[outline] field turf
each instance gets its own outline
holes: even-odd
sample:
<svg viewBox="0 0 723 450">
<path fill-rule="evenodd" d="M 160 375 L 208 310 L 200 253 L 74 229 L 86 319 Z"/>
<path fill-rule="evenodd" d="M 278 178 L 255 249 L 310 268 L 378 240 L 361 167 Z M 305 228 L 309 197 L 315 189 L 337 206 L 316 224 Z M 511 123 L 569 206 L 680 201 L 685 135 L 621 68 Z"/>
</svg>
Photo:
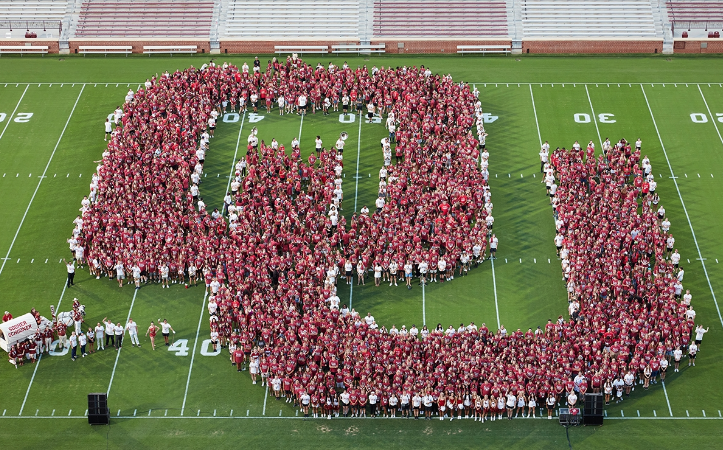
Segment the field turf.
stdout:
<svg viewBox="0 0 723 450">
<path fill-rule="evenodd" d="M 74 287 L 65 290 L 65 268 L 59 261 L 68 255 L 66 240 L 103 148 L 103 122 L 131 88 L 136 89 L 152 74 L 204 64 L 208 58 L 92 58 L 47 56 L 41 57 L 2 57 L 0 70 L 0 191 L 3 195 L 0 232 L 0 310 L 20 315 L 34 307 L 48 317 L 51 304 L 66 312 L 75 296 L 86 306 L 86 321 L 92 325 L 106 317 L 123 324 L 130 315 L 144 330 L 152 319 L 167 318 L 188 348 L 186 357 L 161 346 L 154 353 L 145 339 L 141 348 L 127 346 L 119 353 L 109 349 L 72 362 L 69 356 L 44 356 L 38 364 L 17 369 L 0 363 L 0 437 L 8 448 L 68 447 L 77 445 L 145 448 L 171 445 L 182 448 L 243 445 L 313 447 L 428 447 L 449 444 L 458 447 L 566 448 L 566 431 L 553 420 L 518 420 L 482 424 L 474 421 L 430 422 L 373 419 L 299 420 L 294 409 L 265 396 L 265 390 L 231 368 L 226 355 L 205 356 L 208 323 L 202 288 L 145 286 L 136 291 L 106 278 L 98 280 L 79 269 Z M 665 388 L 659 384 L 607 409 L 605 426 L 569 429 L 572 447 L 670 447 L 688 444 L 700 448 L 720 448 L 723 396 L 721 389 L 723 326 L 715 294 L 723 291 L 723 239 L 721 235 L 723 180 L 723 59 L 716 57 L 528 57 L 383 56 L 345 58 L 351 66 L 422 65 L 477 86 L 488 119 L 491 185 L 499 248 L 494 267 L 487 261 L 465 278 L 408 291 L 402 287 L 341 286 L 340 297 L 363 315 L 370 311 L 384 325 L 485 323 L 492 329 L 503 323 L 508 330 L 533 328 L 566 313 L 566 297 L 552 240 L 555 227 L 539 173 L 538 151 L 542 140 L 554 147 L 612 139 L 643 140 L 643 153 L 649 156 L 686 272 L 684 287 L 691 290 L 698 323 L 710 328 L 696 367 L 669 374 Z M 220 206 L 237 149 L 240 155 L 252 126 L 259 128 L 259 138 L 288 144 L 299 136 L 304 157 L 311 152 L 316 134 L 330 146 L 343 130 L 350 134 L 345 146 L 344 214 L 373 203 L 381 157 L 379 141 L 385 134 L 382 124 L 340 123 L 339 114 L 279 117 L 276 110 L 220 120 L 207 160 L 202 195 L 210 207 Z M 84 417 L 87 392 L 109 392 L 112 426 L 91 428 Z M 249 56 L 224 55 L 216 60 L 241 65 Z"/>
</svg>

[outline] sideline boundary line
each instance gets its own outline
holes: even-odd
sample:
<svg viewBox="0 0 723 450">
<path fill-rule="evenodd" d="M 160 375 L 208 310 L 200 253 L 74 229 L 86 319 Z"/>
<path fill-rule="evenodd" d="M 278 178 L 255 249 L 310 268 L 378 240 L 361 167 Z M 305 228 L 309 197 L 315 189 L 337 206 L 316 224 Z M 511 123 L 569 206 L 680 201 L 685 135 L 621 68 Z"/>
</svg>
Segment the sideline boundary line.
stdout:
<svg viewBox="0 0 723 450">
<path fill-rule="evenodd" d="M 29 87 L 29 84 L 28 84 L 22 94 L 15 108 L 11 114 L 11 115 L 7 117 L 7 122 L 4 128 L 3 129 L 2 133 L 0 133 L 0 140 L 3 137 L 5 132 L 9 125 L 12 121 L 13 116 L 14 117 L 17 110 L 23 98 Z"/>
<path fill-rule="evenodd" d="M 193 348 L 191 361 L 189 367 L 189 369 L 181 411 L 181 415 L 182 417 L 184 412 L 191 375 L 193 363 L 195 358 L 195 354 L 198 342 L 199 332 L 200 334 L 200 328 L 205 310 L 205 305 L 208 292 L 209 291 L 205 290 L 202 304 L 201 313 L 199 319 L 196 335 Z"/>
<path fill-rule="evenodd" d="M 14 236 L 6 255 L 0 268 L 0 276 L 8 260 L 9 255 L 12 250 L 28 212 L 40 187 L 50 165 L 62 139 L 69 123 L 85 87 L 85 85 L 83 85 L 76 100 L 63 129 L 46 165 L 41 177 L 40 177 L 37 185 L 23 216 Z"/>
<path fill-rule="evenodd" d="M 114 377 L 119 357 L 122 351 L 122 345 L 117 351 L 117 353 L 110 380 L 107 391 L 106 392 L 106 396 L 109 397 L 109 395 Z M 127 318 L 125 323 L 127 324 L 130 318 L 133 307 L 139 290 L 134 288 L 134 294 Z M 125 336 L 125 329 L 124 334 Z"/>
<path fill-rule="evenodd" d="M 539 145 L 542 146 L 542 142 L 539 124 L 538 117 L 536 111 L 536 107 L 534 99 L 534 96 L 532 88 L 530 83 L 529 87 L 530 91 L 533 110 L 533 111 L 535 118 L 536 125 L 539 142 Z"/>
<path fill-rule="evenodd" d="M 133 416 L 127 416 L 112 416 L 113 419 L 136 419 L 140 420 L 155 419 L 165 419 L 176 420 L 180 419 L 191 420 L 299 420 L 303 421 L 314 420 L 318 420 L 318 423 L 328 423 L 327 419 L 317 418 L 306 418 L 302 416 L 145 416 L 141 415 Z M 697 420 L 723 420 L 723 417 L 712 416 L 685 417 L 675 416 L 671 417 L 633 416 L 625 416 L 623 417 L 605 417 L 605 420 L 650 420 L 654 421 Z M 0 420 L 27 419 L 77 419 L 87 420 L 87 416 L 83 415 L 69 416 L 9 416 L 0 416 Z M 336 417 L 331 421 L 357 421 L 362 420 L 383 421 L 406 420 L 404 417 L 399 416 L 394 418 L 368 417 Z M 520 420 L 529 421 L 541 421 L 545 420 L 540 416 L 531 418 L 521 417 L 513 419 L 516 421 Z M 558 415 L 553 417 L 557 419 Z M 320 422 L 324 420 L 327 422 Z"/>
<path fill-rule="evenodd" d="M 43 355 L 41 354 L 38 359 L 35 365 L 35 368 L 28 387 L 22 404 L 18 416 L 22 415 L 27 399 L 35 377 L 38 367 L 40 364 Z M 64 281 L 64 286 L 59 300 L 55 310 L 59 314 L 59 308 L 67 288 L 67 281 Z"/>
<path fill-rule="evenodd" d="M 657 134 L 674 183 L 684 212 L 686 216 L 694 243 L 698 253 L 698 256 L 701 261 L 702 267 L 717 311 L 722 328 L 723 326 L 723 318 L 706 268 L 705 261 L 702 256 L 698 242 L 686 207 L 676 178 L 673 171 L 672 166 L 669 159 L 661 136 L 645 91 L 643 84 L 640 84 L 647 106 Z"/>
</svg>

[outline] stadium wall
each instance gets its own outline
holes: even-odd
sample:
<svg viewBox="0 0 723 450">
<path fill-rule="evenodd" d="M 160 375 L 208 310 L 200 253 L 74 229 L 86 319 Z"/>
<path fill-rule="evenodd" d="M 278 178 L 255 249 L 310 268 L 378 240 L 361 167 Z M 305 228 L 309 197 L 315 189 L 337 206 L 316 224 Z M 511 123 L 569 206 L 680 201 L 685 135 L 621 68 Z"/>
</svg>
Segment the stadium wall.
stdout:
<svg viewBox="0 0 723 450">
<path fill-rule="evenodd" d="M 190 40 L 174 39 L 122 39 L 102 38 L 100 39 L 71 39 L 69 42 L 70 53 L 79 53 L 78 47 L 83 46 L 133 46 L 132 53 L 143 53 L 143 46 L 151 46 L 194 45 L 198 46 L 198 53 L 210 53 L 210 41 L 201 39 Z M 56 40 L 56 49 L 55 53 L 57 53 L 57 48 L 58 44 Z"/>
<path fill-rule="evenodd" d="M 703 53 L 701 54 L 712 53 L 723 53 L 723 41 L 720 39 L 700 39 L 696 40 L 682 39 L 674 39 L 674 53 L 688 54 Z"/>
<path fill-rule="evenodd" d="M 522 43 L 522 53 L 549 54 L 605 54 L 628 53 L 662 53 L 663 45 L 662 40 L 632 40 L 628 39 L 610 40 L 599 40 L 587 39 L 583 40 L 575 39 L 563 40 L 557 39 L 542 39 L 538 40 L 524 40 Z"/>
<path fill-rule="evenodd" d="M 32 38 L 34 39 L 16 40 L 12 40 L 4 41 L 0 42 L 0 45 L 7 46 L 30 46 L 32 43 L 32 46 L 48 46 L 48 53 L 55 54 L 59 53 L 59 40 L 50 40 L 38 39 Z"/>
<path fill-rule="evenodd" d="M 655 39 L 647 40 L 616 39 L 598 40 L 589 38 L 584 40 L 578 39 L 528 39 L 522 41 L 522 53 L 537 54 L 647 54 L 662 53 L 663 42 Z M 386 54 L 456 54 L 458 45 L 511 45 L 511 39 L 472 39 L 468 40 L 452 39 L 441 39 L 435 40 L 394 38 L 396 39 L 375 39 L 370 42 L 376 44 L 384 43 Z M 196 45 L 199 53 L 210 53 L 210 41 L 201 39 L 182 40 L 178 39 L 122 39 L 105 38 L 93 39 L 86 38 L 69 40 L 70 53 L 76 53 L 79 46 L 133 46 L 133 53 L 143 53 L 143 46 L 156 45 Z M 245 40 L 220 40 L 220 53 L 273 54 L 275 46 L 314 45 L 332 45 L 360 43 L 350 39 L 339 39 L 335 40 L 261 40 L 257 41 Z M 674 53 L 713 54 L 723 53 L 723 39 L 687 39 L 677 38 L 674 44 Z M 28 45 L 47 45 L 51 54 L 59 54 L 59 44 L 58 40 L 37 39 L 8 40 L 1 45 L 17 46 Z"/>
</svg>

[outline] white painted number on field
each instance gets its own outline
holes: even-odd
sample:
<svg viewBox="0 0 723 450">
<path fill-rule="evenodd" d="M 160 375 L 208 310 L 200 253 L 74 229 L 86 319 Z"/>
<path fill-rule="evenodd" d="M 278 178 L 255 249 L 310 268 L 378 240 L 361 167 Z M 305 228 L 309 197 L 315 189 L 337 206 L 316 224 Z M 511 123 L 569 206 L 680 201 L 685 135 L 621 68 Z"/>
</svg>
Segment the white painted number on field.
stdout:
<svg viewBox="0 0 723 450">
<path fill-rule="evenodd" d="M 207 339 L 202 342 L 201 351 L 200 350 L 201 355 L 206 356 L 216 356 L 220 354 L 221 350 L 220 345 L 218 345 L 216 351 L 211 350 L 212 346 L 212 341 L 209 339 Z"/>
<path fill-rule="evenodd" d="M 613 119 L 614 115 L 615 114 L 605 113 L 599 113 L 598 116 L 599 122 L 602 123 L 609 124 L 616 123 L 616 119 Z"/>
<path fill-rule="evenodd" d="M 495 116 L 490 113 L 483 113 L 483 119 L 484 123 L 492 123 L 496 121 L 499 117 L 500 116 Z"/>
<path fill-rule="evenodd" d="M 259 122 L 264 119 L 265 116 L 256 114 L 257 113 L 250 113 L 248 117 L 249 117 L 249 122 L 251 123 L 255 123 Z"/>
<path fill-rule="evenodd" d="M 372 120 L 372 123 L 378 124 L 382 123 L 382 117 L 380 116 L 373 116 L 371 122 Z"/>
<path fill-rule="evenodd" d="M 33 113 L 19 113 L 14 117 L 14 122 L 20 123 L 24 123 L 29 122 L 30 118 L 33 116 Z"/>
<path fill-rule="evenodd" d="M 708 116 L 702 113 L 691 113 L 690 116 L 691 120 L 695 123 L 708 123 Z"/>
<path fill-rule="evenodd" d="M 168 347 L 168 351 L 175 352 L 177 356 L 186 356 L 189 354 L 188 349 L 188 339 L 180 339 L 175 341 L 172 345 Z"/>
<path fill-rule="evenodd" d="M 576 123 L 590 123 L 591 119 L 589 114 L 583 113 L 578 113 L 574 114 L 574 119 Z"/>
<path fill-rule="evenodd" d="M 24 123 L 29 122 L 29 120 L 33 115 L 33 113 L 17 113 L 14 118 L 14 122 L 20 123 Z M 5 113 L 0 113 L 0 122 L 2 122 L 7 118 L 7 114 Z"/>
<path fill-rule="evenodd" d="M 723 113 L 716 113 L 716 116 L 718 121 L 723 123 Z M 1 118 L 0 121 L 2 121 Z"/>
<path fill-rule="evenodd" d="M 112 123 L 114 123 L 115 115 L 114 113 L 110 113 L 109 115 L 108 113 L 107 119 Z"/>
<path fill-rule="evenodd" d="M 49 350 L 49 354 L 52 356 L 62 356 L 67 354 L 69 349 L 68 347 L 61 347 L 61 349 L 56 351 L 59 342 L 60 341 L 56 340 L 52 342 Z"/>
<path fill-rule="evenodd" d="M 356 121 L 356 115 L 354 114 L 340 114 L 339 117 L 339 122 L 342 123 L 348 124 L 353 123 Z"/>
<path fill-rule="evenodd" d="M 226 113 L 223 117 L 223 122 L 226 123 L 233 123 L 238 122 L 238 121 L 240 117 L 238 113 L 232 112 L 230 113 Z"/>
</svg>

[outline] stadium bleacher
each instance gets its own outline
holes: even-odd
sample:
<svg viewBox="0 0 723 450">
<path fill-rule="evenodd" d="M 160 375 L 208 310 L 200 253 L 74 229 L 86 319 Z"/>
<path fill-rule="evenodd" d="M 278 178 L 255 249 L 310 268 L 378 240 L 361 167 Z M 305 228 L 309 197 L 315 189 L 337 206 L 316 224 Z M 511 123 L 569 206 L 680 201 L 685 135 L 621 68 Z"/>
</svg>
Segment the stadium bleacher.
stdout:
<svg viewBox="0 0 723 450">
<path fill-rule="evenodd" d="M 230 38 L 257 38 L 261 36 L 272 39 L 295 39 L 334 38 L 345 37 L 358 40 L 359 14 L 359 2 L 346 0 L 230 0 L 223 8 L 223 20 L 219 32 L 220 36 Z"/>
<path fill-rule="evenodd" d="M 59 25 L 67 13 L 68 4 L 68 0 L 46 0 L 38 1 L 16 0 L 0 0 L 0 27 L 3 31 L 5 37 L 18 37 L 24 35 L 26 30 L 37 30 L 40 37 L 58 37 L 58 33 Z"/>
<path fill-rule="evenodd" d="M 374 5 L 373 34 L 377 37 L 472 37 L 504 37 L 508 35 L 507 3 L 503 1 L 476 1 L 456 0 L 451 2 L 411 0 L 375 0 Z"/>
<path fill-rule="evenodd" d="M 651 0 L 522 0 L 521 13 L 525 37 L 590 37 L 633 38 L 662 36 L 662 30 L 657 29 Z"/>
<path fill-rule="evenodd" d="M 140 37 L 193 38 L 208 38 L 212 21 L 214 1 L 176 0 L 134 1 L 97 1 L 93 0 L 82 4 L 75 31 L 75 38 L 136 38 Z"/>
<path fill-rule="evenodd" d="M 668 17 L 674 28 L 677 31 L 676 36 L 680 35 L 682 31 L 686 30 L 690 31 L 696 29 L 708 31 L 718 31 L 723 30 L 723 1 L 667 1 L 666 5 Z"/>
</svg>

